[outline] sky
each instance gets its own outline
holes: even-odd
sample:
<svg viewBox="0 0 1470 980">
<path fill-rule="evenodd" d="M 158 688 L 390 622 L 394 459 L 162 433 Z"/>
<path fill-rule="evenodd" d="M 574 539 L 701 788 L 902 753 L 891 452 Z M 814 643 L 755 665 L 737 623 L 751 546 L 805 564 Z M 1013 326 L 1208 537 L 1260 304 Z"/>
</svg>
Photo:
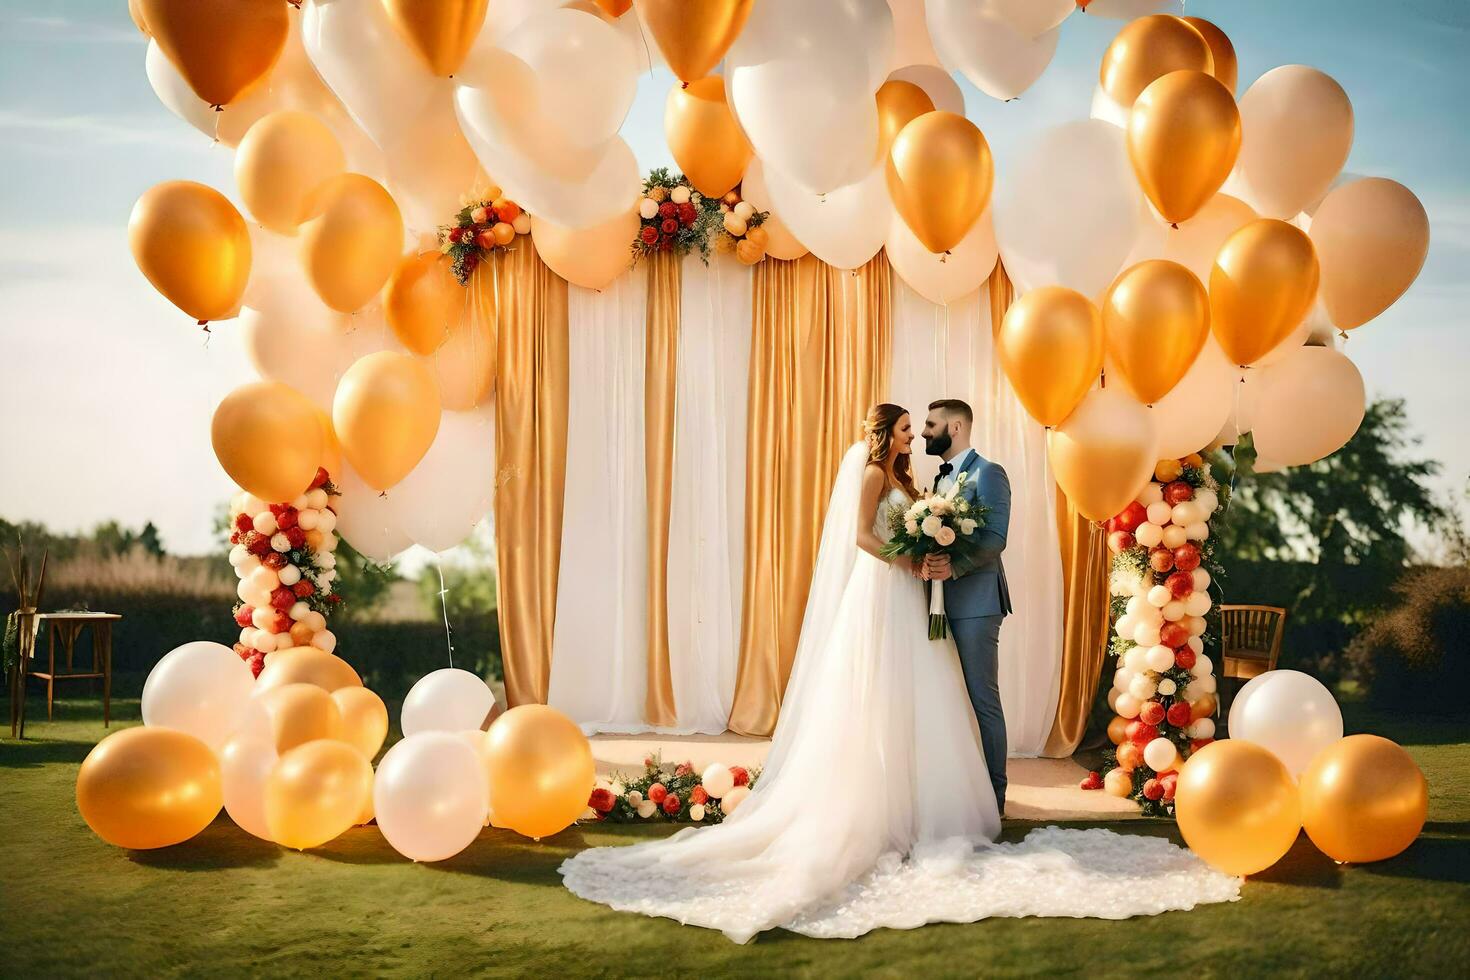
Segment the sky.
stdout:
<svg viewBox="0 0 1470 980">
<path fill-rule="evenodd" d="M 169 551 L 199 554 L 215 547 L 211 527 L 216 507 L 234 490 L 209 448 L 209 423 L 215 405 L 228 390 L 254 378 L 237 335 L 225 321 L 206 336 L 148 285 L 127 252 L 126 225 L 134 201 L 150 185 L 166 179 L 200 180 L 234 197 L 231 150 L 214 145 L 158 103 L 143 72 L 146 43 L 128 18 L 125 0 L 0 0 L 0 424 L 0 517 L 41 521 L 60 531 L 83 530 L 110 518 L 132 525 L 155 522 Z M 1432 244 L 1424 270 L 1415 286 L 1385 315 L 1353 332 L 1344 349 L 1363 373 L 1370 396 L 1403 397 L 1425 454 L 1445 463 L 1436 490 L 1462 498 L 1470 476 L 1470 449 L 1461 431 L 1470 414 L 1470 329 L 1470 111 L 1466 107 L 1470 3 L 1455 0 L 1191 0 L 1185 12 L 1211 19 L 1232 37 L 1240 60 L 1240 92 L 1272 66 L 1310 64 L 1337 78 L 1354 102 L 1356 135 L 1346 171 L 1398 179 L 1420 196 L 1430 216 Z M 1011 165 L 1038 130 L 1087 115 L 1100 57 L 1121 22 L 1076 13 L 1065 22 L 1055 60 L 1037 84 L 1012 103 L 997 103 L 964 83 L 968 115 L 985 131 L 997 158 L 999 195 Z M 672 76 L 659 69 L 644 77 L 623 131 L 644 169 L 673 163 L 663 139 L 662 114 Z"/>
</svg>

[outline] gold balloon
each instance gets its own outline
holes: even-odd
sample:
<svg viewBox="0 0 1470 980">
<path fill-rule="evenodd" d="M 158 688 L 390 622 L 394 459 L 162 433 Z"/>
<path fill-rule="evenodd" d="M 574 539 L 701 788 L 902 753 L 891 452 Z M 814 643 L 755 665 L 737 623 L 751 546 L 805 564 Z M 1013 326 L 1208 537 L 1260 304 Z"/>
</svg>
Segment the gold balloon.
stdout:
<svg viewBox="0 0 1470 980">
<path fill-rule="evenodd" d="M 288 502 L 308 490 L 323 456 L 323 435 L 316 407 L 303 395 L 281 382 L 255 382 L 239 387 L 225 397 L 214 413 L 211 428 L 212 446 L 224 470 L 241 488 L 267 502 Z"/>
<path fill-rule="evenodd" d="M 984 134 L 963 115 L 937 110 L 914 118 L 897 134 L 891 147 L 886 168 L 887 184 L 894 206 L 918 239 L 932 253 L 946 252 L 959 244 L 989 204 L 993 182 L 993 159 Z"/>
<path fill-rule="evenodd" d="M 1261 358 L 1292 334 L 1311 308 L 1317 294 L 1320 264 L 1309 236 L 1292 225 L 1278 219 L 1262 218 L 1245 225 L 1224 241 L 1211 272 L 1209 285 L 1212 331 L 1232 363 L 1246 367 Z"/>
<path fill-rule="evenodd" d="M 112 733 L 95 746 L 84 760 L 76 778 L 77 807 L 88 826 L 109 844 L 132 849 L 150 849 L 173 845 L 192 838 L 210 824 L 223 806 L 221 771 L 213 752 L 204 742 L 187 733 L 160 727 L 135 727 Z"/>
<path fill-rule="evenodd" d="M 1346 331 L 1368 322 L 1392 305 L 1416 279 L 1426 259 L 1429 242 L 1429 223 L 1425 209 L 1415 195 L 1404 186 L 1386 178 L 1366 178 L 1344 184 L 1329 193 L 1314 213 L 1309 235 L 1320 257 L 1322 297 L 1332 324 Z"/>
<path fill-rule="evenodd" d="M 381 0 L 390 18 L 409 44 L 422 58 L 432 73 L 442 77 L 451 76 L 461 65 L 485 20 L 488 0 Z"/>
<path fill-rule="evenodd" d="M 1005 315 L 996 342 L 997 356 L 1018 397 L 1030 415 L 1047 428 L 1057 426 L 1067 418 L 1098 379 L 1104 360 L 1104 338 L 1101 317 L 1092 302 L 1080 293 L 1061 286 L 1048 286 L 1029 291 L 1012 304 Z"/>
<path fill-rule="evenodd" d="M 1338 862 L 1365 863 L 1388 859 L 1402 852 L 1418 837 L 1425 823 L 1428 803 L 1427 783 L 1419 767 L 1404 749 L 1387 739 L 1375 735 L 1361 734 L 1348 736 L 1318 753 L 1301 777 L 1300 786 L 1303 825 L 1309 837 L 1321 851 Z"/>
<path fill-rule="evenodd" d="M 282 234 L 295 235 L 308 199 L 314 190 L 327 180 L 343 173 L 346 165 L 343 150 L 332 132 L 317 118 L 305 112 L 283 110 L 268 114 L 251 126 L 239 143 L 235 163 L 235 175 L 241 198 L 253 216 L 265 227 Z"/>
<path fill-rule="evenodd" d="M 877 90 L 876 97 L 879 121 L 879 135 L 878 160 L 886 158 L 897 135 L 909 122 L 921 115 L 935 111 L 935 106 L 929 95 L 920 87 L 910 82 L 897 79 L 889 79 Z"/>
<path fill-rule="evenodd" d="M 330 693 L 345 688 L 362 688 L 362 682 L 356 671 L 345 661 L 333 654 L 312 646 L 300 646 L 266 654 L 263 668 L 257 678 L 254 692 L 256 696 L 289 684 L 303 683 L 312 684 Z"/>
<path fill-rule="evenodd" d="M 1119 716 L 1115 716 L 1108 724 L 1106 731 L 1108 737 L 1111 743 L 1115 745 L 1121 745 L 1127 738 L 1126 730 L 1130 720 Z"/>
<path fill-rule="evenodd" d="M 141 0 L 139 13 L 150 34 L 197 95 L 213 106 L 226 106 L 272 68 L 280 56 L 290 31 L 286 5 L 276 0 Z"/>
<path fill-rule="evenodd" d="M 614 19 L 620 17 L 630 9 L 632 5 L 632 0 L 595 0 L 597 6 L 603 10 L 608 16 Z"/>
<path fill-rule="evenodd" d="M 744 265 L 755 265 L 766 257 L 765 249 L 756 243 L 747 239 L 742 239 L 736 243 L 736 257 Z"/>
<path fill-rule="evenodd" d="M 464 290 L 454 278 L 451 259 L 439 251 L 425 251 L 403 258 L 387 283 L 383 299 L 386 319 L 400 341 L 414 353 L 428 356 L 440 348 L 448 337 L 450 326 L 465 302 Z"/>
<path fill-rule="evenodd" d="M 301 682 L 284 685 L 254 697 L 256 708 L 264 714 L 268 737 L 272 739 L 278 753 L 283 755 L 291 749 L 309 742 L 324 739 L 334 740 L 340 738 L 342 727 L 341 713 L 330 694 L 315 684 Z"/>
<path fill-rule="evenodd" d="M 600 290 L 608 286 L 631 265 L 632 255 L 628 245 L 639 232 L 640 222 L 637 210 L 632 207 L 596 225 L 574 229 L 552 223 L 539 216 L 532 217 L 531 236 L 539 256 L 553 272 L 570 283 L 587 289 Z"/>
<path fill-rule="evenodd" d="M 685 83 L 689 84 L 708 75 L 724 56 L 744 26 L 756 0 L 644 0 L 639 10 L 670 70 Z"/>
<path fill-rule="evenodd" d="M 1301 828 L 1301 809 L 1297 787 L 1287 769 L 1273 753 L 1258 744 L 1233 739 L 1212 742 L 1193 754 L 1180 769 L 1175 798 L 1177 825 L 1188 846 L 1205 862 L 1231 875 L 1251 875 L 1270 867 L 1290 850 Z"/>
<path fill-rule="evenodd" d="M 340 379 L 333 403 L 333 424 L 348 461 L 369 486 L 386 491 L 408 474 L 430 448 L 439 427 L 441 408 L 438 387 L 430 370 L 412 356 L 383 350 L 358 359 Z"/>
<path fill-rule="evenodd" d="M 1237 57 L 1233 44 L 1228 37 L 1218 26 L 1203 18 L 1192 16 L 1184 16 L 1183 20 L 1198 31 L 1204 38 L 1209 46 L 1212 58 L 1212 73 L 1233 96 L 1237 85 L 1238 75 Z"/>
<path fill-rule="evenodd" d="M 496 275 L 483 267 L 470 276 L 469 285 L 461 290 L 460 304 L 452 316 L 446 340 L 434 355 L 425 359 L 435 377 L 443 410 L 467 411 L 487 401 L 494 389 L 497 359 Z"/>
<path fill-rule="evenodd" d="M 143 0 L 128 0 L 128 8 L 130 17 L 138 30 L 146 37 L 151 37 L 144 18 L 142 8 Z"/>
<path fill-rule="evenodd" d="M 1079 513 L 1090 521 L 1105 521 L 1120 512 L 1148 482 L 1158 456 L 1157 424 L 1153 412 L 1115 386 L 1091 390 L 1064 422 L 1048 433 L 1047 454 L 1056 483 Z"/>
<path fill-rule="evenodd" d="M 284 846 L 300 850 L 319 846 L 337 837 L 358 823 L 370 800 L 374 773 L 369 761 L 352 746 L 343 741 L 317 740 L 300 745 L 283 754 L 270 773 L 265 786 L 265 816 L 271 839 Z"/>
<path fill-rule="evenodd" d="M 1200 71 L 1175 71 L 1155 80 L 1139 95 L 1130 112 L 1127 139 L 1130 159 L 1141 186 L 1164 219 L 1176 224 L 1193 216 L 1214 196 L 1230 174 L 1239 152 L 1242 132 L 1239 110 L 1231 93 L 1213 76 Z"/>
<path fill-rule="evenodd" d="M 388 732 L 389 718 L 385 704 L 376 693 L 365 687 L 343 687 L 332 692 L 332 698 L 337 705 L 341 715 L 342 725 L 340 739 L 351 745 L 368 760 L 372 760 L 381 748 Z"/>
<path fill-rule="evenodd" d="M 1101 313 L 1107 352 L 1129 389 L 1140 402 L 1151 405 L 1169 393 L 1186 374 L 1209 337 L 1209 309 L 1207 292 L 1194 274 L 1178 263 L 1158 259 L 1140 262 L 1121 273 L 1108 291 Z"/>
<path fill-rule="evenodd" d="M 300 253 L 309 281 L 326 304 L 339 312 L 353 313 L 377 294 L 399 263 L 404 235 L 401 212 L 391 196 L 379 183 L 361 174 L 345 173 L 324 181 L 308 197 L 303 211 L 300 232 Z"/>
<path fill-rule="evenodd" d="M 1126 110 L 1150 83 L 1170 72 L 1181 70 L 1211 72 L 1214 66 L 1210 45 L 1198 29 L 1178 17 L 1164 13 L 1134 19 L 1121 29 L 1107 48 L 1101 63 L 1099 77 L 1101 87 L 1118 104 Z"/>
<path fill-rule="evenodd" d="M 555 834 L 570 825 L 583 811 L 595 782 L 595 769 L 589 741 L 574 722 L 556 710 L 545 705 L 526 704 L 508 710 L 489 727 L 485 759 L 495 824 L 537 839 Z"/>
<path fill-rule="evenodd" d="M 752 149 L 728 106 L 724 78 L 717 75 L 699 79 L 685 86 L 672 88 L 667 99 L 664 121 L 666 140 L 676 162 L 697 190 L 709 197 L 720 197 L 737 186 L 752 155 Z"/>
<path fill-rule="evenodd" d="M 129 220 L 129 244 L 136 263 L 155 289 L 201 324 L 236 316 L 251 268 L 252 253 L 248 230 L 242 216 L 222 194 L 205 185 L 189 181 L 167 181 L 148 189 L 135 204 Z"/>
<path fill-rule="evenodd" d="M 322 452 L 320 466 L 331 476 L 341 476 L 341 447 L 336 438 L 329 415 L 318 407 L 316 413 L 322 435 Z"/>
</svg>

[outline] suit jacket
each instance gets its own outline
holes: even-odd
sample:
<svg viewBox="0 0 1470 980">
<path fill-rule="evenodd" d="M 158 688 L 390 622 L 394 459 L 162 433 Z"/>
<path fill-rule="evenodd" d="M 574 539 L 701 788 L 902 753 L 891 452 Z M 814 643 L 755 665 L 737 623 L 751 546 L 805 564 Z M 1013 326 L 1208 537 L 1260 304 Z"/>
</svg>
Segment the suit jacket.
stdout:
<svg viewBox="0 0 1470 980">
<path fill-rule="evenodd" d="M 962 494 L 971 504 L 987 507 L 984 527 L 975 532 L 980 546 L 968 554 L 955 556 L 952 561 L 953 579 L 944 584 L 945 613 L 951 620 L 1010 614 L 1012 607 L 1002 557 L 1007 541 L 1011 496 L 1008 478 L 1004 468 L 972 450 L 964 457 L 965 463 L 952 477 L 957 477 L 960 471 L 969 475 Z"/>
</svg>

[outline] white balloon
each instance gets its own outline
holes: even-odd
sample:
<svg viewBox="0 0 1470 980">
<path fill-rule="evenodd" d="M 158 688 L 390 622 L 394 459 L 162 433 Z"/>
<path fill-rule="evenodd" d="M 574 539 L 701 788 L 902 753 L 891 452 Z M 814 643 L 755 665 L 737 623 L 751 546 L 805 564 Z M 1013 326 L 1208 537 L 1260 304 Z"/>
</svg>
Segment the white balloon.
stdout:
<svg viewBox="0 0 1470 980">
<path fill-rule="evenodd" d="M 1354 127 L 1353 110 L 1346 94 L 1335 80 L 1319 70 L 1303 65 L 1283 65 L 1266 72 L 1247 89 L 1239 100 L 1241 123 L 1241 145 L 1231 185 L 1240 189 L 1242 197 L 1263 216 L 1290 219 L 1322 199 L 1341 170 L 1351 148 Z"/>
<path fill-rule="evenodd" d="M 1161 607 L 1145 601 L 1136 617 L 1136 621 L 1140 624 L 1160 629 L 1165 621 Z"/>
<path fill-rule="evenodd" d="M 1141 701 L 1123 690 L 1117 697 L 1113 708 L 1119 716 L 1130 720 L 1137 717 L 1141 709 Z"/>
<path fill-rule="evenodd" d="M 823 193 L 860 180 L 871 170 L 878 143 L 878 115 L 874 94 L 886 75 L 887 58 L 892 46 L 892 17 L 885 4 L 872 0 L 812 0 L 799 4 L 757 3 L 725 59 L 730 103 L 757 156 L 813 193 Z"/>
<path fill-rule="evenodd" d="M 145 682 L 141 699 L 142 718 L 145 725 L 175 729 L 194 736 L 216 750 L 236 729 L 253 690 L 255 679 L 250 667 L 229 647 L 210 641 L 194 641 L 180 646 L 166 654 L 154 665 Z"/>
<path fill-rule="evenodd" d="M 1200 450 L 1209 445 L 1228 421 L 1235 401 L 1240 371 L 1231 363 L 1211 336 L 1179 384 L 1152 406 L 1158 429 L 1160 458 L 1179 458 Z"/>
<path fill-rule="evenodd" d="M 814 194 L 774 166 L 763 167 L 765 185 L 771 197 L 773 209 L 797 239 L 819 258 L 836 268 L 856 269 L 872 259 L 883 247 L 893 210 L 887 190 L 885 172 L 881 165 L 873 168 L 862 181 L 837 188 L 825 194 Z"/>
<path fill-rule="evenodd" d="M 1177 622 L 1185 617 L 1185 603 L 1180 600 L 1171 600 L 1162 607 L 1162 614 L 1165 621 L 1170 622 Z"/>
<path fill-rule="evenodd" d="M 239 319 L 242 340 L 247 356 L 261 378 L 284 383 L 305 395 L 322 409 L 329 412 L 338 379 L 345 370 L 349 345 L 344 339 L 344 330 L 348 324 L 343 315 L 327 307 L 299 275 L 293 286 L 280 281 L 261 288 L 256 297 L 259 307 L 243 306 Z"/>
<path fill-rule="evenodd" d="M 1160 499 L 1147 506 L 1146 511 L 1148 522 L 1162 527 L 1171 521 L 1172 509 L 1168 503 Z"/>
<path fill-rule="evenodd" d="M 1148 669 L 1161 673 L 1173 667 L 1175 658 L 1173 650 L 1167 646 L 1157 645 L 1149 648 L 1144 655 L 1146 665 Z"/>
<path fill-rule="evenodd" d="M 1045 131 L 1016 170 L 1007 193 L 998 195 L 994 208 L 997 240 L 1003 264 L 1020 291 L 1050 284 L 1068 286 L 1090 297 L 1100 296 L 1112 282 L 1132 249 L 1146 207 L 1127 156 L 1124 133 L 1106 123 L 1091 120 L 1068 123 Z"/>
<path fill-rule="evenodd" d="M 1188 539 L 1186 529 L 1177 525 L 1171 524 L 1163 528 L 1162 543 L 1166 548 L 1176 549 L 1184 544 Z"/>
<path fill-rule="evenodd" d="M 447 731 L 428 731 L 406 736 L 391 747 L 380 762 L 374 779 L 373 804 L 378 826 L 391 846 L 410 860 L 429 862 L 450 858 L 472 844 L 485 824 L 489 808 L 487 788 L 478 753 L 460 735 Z"/>
<path fill-rule="evenodd" d="M 927 24 L 941 63 L 947 68 L 961 73 L 982 91 L 996 99 L 1009 100 L 1018 96 L 1040 77 L 1053 58 L 1059 33 L 1053 28 L 1039 34 L 1018 28 L 1000 15 L 991 4 L 967 0 L 926 0 Z M 1024 0 L 1034 11 L 1049 1 Z"/>
<path fill-rule="evenodd" d="M 895 41 L 889 67 L 895 70 L 911 66 L 937 66 L 939 62 L 928 34 L 923 0 L 887 0 L 892 14 Z"/>
<path fill-rule="evenodd" d="M 482 678 L 471 672 L 456 668 L 442 668 L 425 675 L 416 682 L 405 697 L 400 718 L 401 728 L 405 735 L 434 731 L 458 732 L 484 729 L 495 703 L 494 694 Z"/>
<path fill-rule="evenodd" d="M 1164 772 L 1174 769 L 1178 762 L 1177 748 L 1170 739 L 1161 736 L 1150 741 L 1144 746 L 1143 755 L 1144 763 L 1156 772 Z"/>
<path fill-rule="evenodd" d="M 1135 631 L 1138 621 L 1136 617 L 1130 613 L 1119 617 L 1115 624 L 1115 632 L 1120 637 L 1131 640 Z"/>
<path fill-rule="evenodd" d="M 394 521 L 392 505 L 388 497 L 364 483 L 348 463 L 343 462 L 341 477 L 334 476 L 334 482 L 342 492 L 336 503 L 340 533 L 359 553 L 377 562 L 387 562 L 414 542 Z"/>
<path fill-rule="evenodd" d="M 444 412 L 433 444 L 417 465 L 388 495 L 388 510 L 394 524 L 418 544 L 435 552 L 444 552 L 463 541 L 490 512 L 495 491 L 494 407 L 492 403 L 467 412 Z"/>
<path fill-rule="evenodd" d="M 263 840 L 271 840 L 265 814 L 265 791 L 269 776 L 279 757 L 273 740 L 257 732 L 241 731 L 228 739 L 218 751 L 224 808 L 233 821 L 243 830 Z"/>
<path fill-rule="evenodd" d="M 982 286 L 993 271 L 998 255 L 990 209 L 988 207 L 962 241 L 946 254 L 933 254 L 917 238 L 904 220 L 896 213 L 891 218 L 885 247 L 887 256 L 895 272 L 913 289 L 934 304 L 946 305 L 970 294 Z"/>
<path fill-rule="evenodd" d="M 1196 592 L 1205 592 L 1209 587 L 1211 583 L 1211 577 L 1208 571 L 1202 568 L 1196 568 L 1192 573 L 1193 587 Z"/>
<path fill-rule="evenodd" d="M 586 149 L 603 145 L 618 132 L 633 102 L 637 86 L 637 65 L 632 45 L 618 30 L 592 13 L 564 8 L 540 12 L 526 19 L 503 38 L 499 47 L 525 62 L 537 76 L 535 114 L 558 132 L 568 145 Z"/>
<path fill-rule="evenodd" d="M 1141 525 L 1135 533 L 1135 537 L 1138 543 L 1146 548 L 1157 547 L 1162 541 L 1162 529 L 1160 525 L 1149 522 Z"/>
<path fill-rule="evenodd" d="M 384 183 L 398 205 L 406 226 L 413 232 L 433 234 L 462 208 L 464 199 L 485 188 L 490 183 L 460 128 L 452 99 L 435 97 L 408 127 L 382 148 L 385 170 Z"/>
<path fill-rule="evenodd" d="M 976 6 L 1007 22 L 1015 29 L 1030 37 L 1041 35 L 1059 26 L 1077 7 L 1075 0 L 981 0 Z"/>
<path fill-rule="evenodd" d="M 1135 631 L 1133 639 L 1140 646 L 1151 647 L 1160 643 L 1160 626 L 1148 623 L 1140 623 Z"/>
<path fill-rule="evenodd" d="M 721 806 L 726 816 L 732 815 L 750 794 L 752 790 L 747 786 L 738 786 L 727 793 L 721 800 Z"/>
<path fill-rule="evenodd" d="M 1187 727 L 1186 732 L 1191 739 L 1208 738 L 1214 737 L 1216 724 L 1213 719 L 1207 717 L 1195 720 Z"/>
<path fill-rule="evenodd" d="M 1194 617 L 1202 617 L 1206 615 L 1212 606 L 1212 600 L 1207 592 L 1198 591 L 1190 594 L 1184 603 L 1187 614 Z"/>
<path fill-rule="evenodd" d="M 1137 502 L 1146 508 L 1162 500 L 1163 489 L 1161 484 L 1152 480 L 1145 485 L 1136 498 Z"/>
<path fill-rule="evenodd" d="M 959 115 L 965 115 L 965 105 L 963 92 L 951 74 L 936 62 L 912 64 L 894 71 L 889 77 L 894 80 L 907 81 L 920 87 L 930 98 L 937 110 L 952 112 Z"/>
<path fill-rule="evenodd" d="M 1122 106 L 1107 93 L 1099 84 L 1094 90 L 1090 108 L 1090 118 L 1108 123 L 1124 130 L 1128 128 L 1130 116 L 1130 110 Z"/>
<path fill-rule="evenodd" d="M 720 763 L 712 763 L 704 769 L 701 778 L 701 783 L 710 796 L 716 799 L 722 798 L 735 788 L 733 773 L 729 767 Z"/>
<path fill-rule="evenodd" d="M 303 42 L 310 62 L 362 129 L 379 147 L 388 148 L 411 130 L 436 102 L 448 101 L 453 83 L 433 76 L 416 53 L 409 48 L 379 0 L 307 0 L 301 15 Z"/>
<path fill-rule="evenodd" d="M 149 82 L 160 102 L 178 117 L 211 139 L 215 138 L 220 117 L 212 107 L 197 96 L 177 69 L 162 51 L 156 40 L 149 39 L 145 59 L 145 72 Z"/>
<path fill-rule="evenodd" d="M 1146 674 L 1140 674 L 1133 677 L 1129 684 L 1128 693 L 1142 702 L 1151 699 L 1157 691 L 1157 682 Z"/>
<path fill-rule="evenodd" d="M 1155 214 L 1141 224 L 1140 235 L 1127 262 L 1129 266 L 1148 259 L 1165 259 L 1185 266 L 1207 287 L 1217 253 L 1229 236 L 1256 218 L 1255 212 L 1243 201 L 1223 193 L 1217 193 L 1193 216 L 1174 227 Z"/>
<path fill-rule="evenodd" d="M 1167 586 L 1161 585 L 1154 585 L 1148 592 L 1146 597 L 1149 604 L 1157 608 L 1161 608 L 1168 604 L 1172 599 L 1172 594 Z"/>
<path fill-rule="evenodd" d="M 1323 458 L 1339 450 L 1355 434 L 1365 414 L 1366 402 L 1363 378 L 1354 364 L 1344 355 L 1327 347 L 1303 347 L 1262 371 L 1253 422 L 1255 444 L 1259 455 L 1283 465 L 1303 465 Z"/>
</svg>

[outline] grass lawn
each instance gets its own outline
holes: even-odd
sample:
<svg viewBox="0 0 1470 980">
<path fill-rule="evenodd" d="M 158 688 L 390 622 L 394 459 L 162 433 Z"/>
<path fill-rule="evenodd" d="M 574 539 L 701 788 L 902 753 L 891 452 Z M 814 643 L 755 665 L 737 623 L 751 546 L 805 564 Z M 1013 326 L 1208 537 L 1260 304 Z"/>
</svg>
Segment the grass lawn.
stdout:
<svg viewBox="0 0 1470 980">
<path fill-rule="evenodd" d="M 1318 853 L 1304 836 L 1279 865 L 1247 883 L 1240 902 L 1128 921 L 1011 919 L 873 933 L 857 941 L 818 941 L 778 931 L 741 948 L 714 932 L 611 911 L 573 898 L 560 887 L 556 866 L 574 850 L 660 836 L 670 828 L 573 828 L 540 844 L 488 829 L 467 852 L 438 865 L 413 865 L 392 851 L 374 827 L 358 828 L 314 853 L 293 853 L 249 837 L 224 815 L 192 842 L 158 851 L 126 852 L 94 838 L 76 811 L 73 795 L 77 766 L 102 732 L 98 702 L 59 701 L 56 722 L 34 721 L 25 742 L 0 741 L 1 921 L 0 976 L 356 975 L 725 976 L 729 975 L 878 976 L 1122 975 L 1155 972 L 1178 976 L 1276 975 L 1463 976 L 1470 957 L 1470 727 L 1461 721 L 1409 725 L 1352 711 L 1348 730 L 1382 733 L 1408 746 L 1430 781 L 1430 813 L 1424 836 L 1402 856 L 1380 864 L 1342 869 Z M 1179 838 L 1171 823 L 1128 822 L 1112 829 Z M 114 704 L 114 716 L 136 723 L 137 701 Z M 1004 836 L 1018 839 L 1035 825 L 1009 822 Z"/>
</svg>

